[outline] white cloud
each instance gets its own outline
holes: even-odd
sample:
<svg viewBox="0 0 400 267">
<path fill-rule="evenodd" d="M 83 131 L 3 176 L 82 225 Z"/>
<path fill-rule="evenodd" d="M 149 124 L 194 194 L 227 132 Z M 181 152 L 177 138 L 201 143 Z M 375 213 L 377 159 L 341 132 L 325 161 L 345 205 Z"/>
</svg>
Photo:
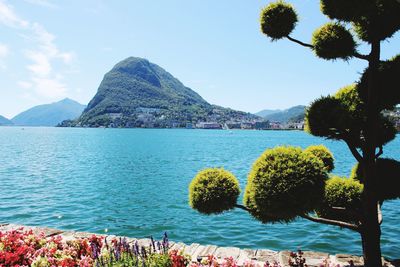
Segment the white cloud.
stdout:
<svg viewBox="0 0 400 267">
<path fill-rule="evenodd" d="M 35 5 L 49 8 L 57 8 L 57 6 L 53 3 L 49 1 L 45 0 L 25 0 L 25 2 Z"/>
<path fill-rule="evenodd" d="M 33 63 L 33 64 L 28 65 L 27 68 L 29 70 L 35 75 L 40 76 L 47 76 L 51 73 L 52 69 L 49 58 L 47 55 L 39 51 L 27 51 L 26 54 L 27 58 L 34 62 Z"/>
<path fill-rule="evenodd" d="M 17 84 L 18 86 L 24 89 L 28 89 L 32 87 L 32 83 L 25 81 L 18 81 Z"/>
<path fill-rule="evenodd" d="M 55 44 L 56 36 L 49 32 L 40 24 L 36 22 L 30 22 L 19 17 L 14 11 L 13 7 L 7 4 L 4 0 L 0 0 L 0 23 L 10 27 L 18 29 L 18 35 L 30 44 L 30 48 L 24 51 L 24 55 L 29 62 L 26 66 L 26 68 L 30 74 L 30 80 L 17 82 L 19 87 L 32 90 L 31 93 L 39 97 L 43 97 L 53 99 L 66 96 L 68 90 L 66 85 L 63 81 L 63 72 L 70 67 L 75 58 L 74 52 L 63 51 Z M 49 1 L 45 0 L 24 0 L 28 3 L 48 7 L 57 7 Z M 2 54 L 8 54 L 7 46 L 0 47 L 0 59 Z"/>
<path fill-rule="evenodd" d="M 2 23 L 6 25 L 7 26 L 17 28 L 25 28 L 29 26 L 29 22 L 19 17 L 14 11 L 12 6 L 6 4 L 4 1 L 0 0 L 0 23 Z"/>
<path fill-rule="evenodd" d="M 9 53 L 9 49 L 7 45 L 0 43 L 0 59 L 3 58 L 7 57 Z"/>
<path fill-rule="evenodd" d="M 66 96 L 67 90 L 68 92 L 66 85 L 62 82 L 63 76 L 61 72 L 57 72 L 53 70 L 52 62 L 55 60 L 59 60 L 67 65 L 71 63 L 74 57 L 74 53 L 68 52 L 60 51 L 55 42 L 56 37 L 50 33 L 41 25 L 37 23 L 32 23 L 32 33 L 33 31 L 32 41 L 37 44 L 36 50 L 30 50 L 25 53 L 27 58 L 32 61 L 32 64 L 27 65 L 27 69 L 32 73 L 32 87 L 37 94 L 47 98 L 54 99 Z"/>
<path fill-rule="evenodd" d="M 35 92 L 42 96 L 52 99 L 56 99 L 67 96 L 67 90 L 66 85 L 56 78 L 33 78 L 32 80 L 34 84 L 34 88 Z"/>
<path fill-rule="evenodd" d="M 7 57 L 9 53 L 9 49 L 7 45 L 0 43 L 0 70 L 5 70 L 7 67 L 4 61 L 4 57 L 5 58 Z"/>
</svg>

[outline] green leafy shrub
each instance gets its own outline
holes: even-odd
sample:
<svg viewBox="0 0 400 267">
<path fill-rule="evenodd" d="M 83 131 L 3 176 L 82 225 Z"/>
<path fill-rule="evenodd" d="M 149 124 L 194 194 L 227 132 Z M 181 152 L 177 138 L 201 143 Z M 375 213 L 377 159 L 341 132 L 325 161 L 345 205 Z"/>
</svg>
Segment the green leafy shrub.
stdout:
<svg viewBox="0 0 400 267">
<path fill-rule="evenodd" d="M 315 31 L 312 38 L 312 43 L 314 47 L 314 50 L 317 56 L 324 59 L 335 59 L 339 58 L 347 60 L 353 56 L 356 48 L 356 44 L 351 34 L 345 27 L 340 24 L 336 23 L 327 23 Z"/>
<path fill-rule="evenodd" d="M 351 84 L 340 89 L 334 94 L 334 98 L 338 99 L 347 109 L 349 111 L 354 115 L 355 114 L 359 115 L 360 111 L 364 111 L 365 110 L 365 106 L 363 102 L 360 97 L 356 84 Z"/>
<path fill-rule="evenodd" d="M 218 213 L 234 208 L 235 204 L 237 203 L 237 199 L 240 193 L 239 183 L 233 174 L 223 169 L 214 168 L 211 168 L 200 171 L 194 178 L 189 187 L 189 203 L 191 207 L 199 211 L 199 212 L 207 214 Z"/>
<path fill-rule="evenodd" d="M 362 147 L 365 139 L 365 129 L 367 128 L 366 111 L 365 104 L 359 94 L 359 90 L 358 85 L 353 84 L 342 88 L 333 96 L 322 97 L 316 100 L 307 108 L 305 120 L 305 130 L 314 135 L 338 140 L 345 139 L 349 141 L 356 147 Z M 379 113 L 377 126 L 378 130 L 376 137 L 376 143 L 378 146 L 383 145 L 394 139 L 396 135 L 396 130 L 393 123 L 387 118 Z"/>
<path fill-rule="evenodd" d="M 306 131 L 316 136 L 327 137 L 333 139 L 339 139 L 342 131 L 346 124 L 347 118 L 347 112 L 345 108 L 338 99 L 328 96 L 326 97 L 322 97 L 312 102 L 306 111 L 305 124 L 305 131 Z"/>
<path fill-rule="evenodd" d="M 298 20 L 297 15 L 293 7 L 283 1 L 277 1 L 268 5 L 262 10 L 260 18 L 261 27 L 261 31 L 273 40 L 277 40 L 287 36 L 293 31 Z"/>
<path fill-rule="evenodd" d="M 378 181 L 376 191 L 378 195 L 378 199 L 381 201 L 400 198 L 400 162 L 392 159 L 386 158 L 379 158 L 376 162 L 376 168 Z M 363 172 L 360 164 L 356 164 L 352 170 L 350 177 L 363 183 Z"/>
<path fill-rule="evenodd" d="M 391 37 L 395 32 L 399 30 L 400 26 L 400 3 L 396 0 L 377 0 L 373 1 L 363 1 L 366 2 L 370 2 L 362 16 L 358 19 L 353 21 L 353 26 L 356 33 L 360 39 L 367 42 L 371 42 L 375 39 L 380 41 Z"/>
<path fill-rule="evenodd" d="M 367 1 L 363 0 L 321 0 L 320 5 L 322 13 L 326 15 L 331 19 L 336 19 L 350 22 L 360 18 L 361 15 L 366 12 L 366 8 L 368 5 Z"/>
<path fill-rule="evenodd" d="M 271 222 L 287 222 L 292 220 L 303 213 L 307 213 L 315 209 L 322 198 L 324 185 L 327 178 L 327 174 L 321 160 L 309 153 L 303 152 L 301 148 L 291 147 L 277 147 L 275 148 L 266 150 L 255 162 L 249 175 L 244 197 L 244 203 L 252 215 L 264 223 Z"/>
<path fill-rule="evenodd" d="M 389 60 L 380 63 L 380 66 L 378 70 L 377 84 L 379 84 L 381 93 L 377 97 L 378 103 L 380 110 L 388 109 L 391 110 L 396 105 L 400 104 L 400 91 L 398 87 L 399 82 L 400 64 L 400 55 L 397 56 Z M 364 72 L 358 84 L 358 88 L 357 89 L 360 96 L 363 101 L 366 101 L 368 94 L 368 83 L 370 72 L 368 67 Z"/>
<path fill-rule="evenodd" d="M 363 185 L 358 181 L 354 179 L 350 179 L 343 177 L 333 176 L 328 179 L 326 183 L 324 196 L 322 205 L 317 209 L 318 216 L 325 218 L 350 222 L 357 222 L 359 218 L 355 215 L 357 211 L 361 208 L 361 198 L 363 190 Z M 344 208 L 345 210 L 332 209 L 332 207 Z"/>
<path fill-rule="evenodd" d="M 312 154 L 318 158 L 323 162 L 325 169 L 327 172 L 331 172 L 334 168 L 334 159 L 333 155 L 329 150 L 328 148 L 321 144 L 322 145 L 316 145 L 310 146 L 305 149 L 305 152 L 308 152 Z"/>
</svg>

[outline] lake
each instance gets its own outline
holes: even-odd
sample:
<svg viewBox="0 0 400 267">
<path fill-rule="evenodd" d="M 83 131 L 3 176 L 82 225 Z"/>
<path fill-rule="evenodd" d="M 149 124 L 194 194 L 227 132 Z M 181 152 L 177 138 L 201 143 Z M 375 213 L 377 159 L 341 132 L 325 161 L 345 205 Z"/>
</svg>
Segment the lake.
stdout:
<svg viewBox="0 0 400 267">
<path fill-rule="evenodd" d="M 243 131 L 164 129 L 108 129 L 0 127 L 0 222 L 45 226 L 69 230 L 86 231 L 136 237 L 145 237 L 152 235 L 158 239 L 166 230 L 172 240 L 188 243 L 197 243 L 246 248 L 263 248 L 277 250 L 314 250 L 335 253 L 362 254 L 359 235 L 346 229 L 314 223 L 301 219 L 289 224 L 262 224 L 243 211 L 236 210 L 216 216 L 201 215 L 188 206 L 188 185 L 197 172 L 206 167 L 224 167 L 238 177 L 242 188 L 246 185 L 247 175 L 253 163 L 265 149 L 281 145 L 296 145 L 304 148 L 313 144 L 324 144 L 333 152 L 336 159 L 334 173 L 348 176 L 355 161 L 343 142 L 328 141 L 297 131 Z M 384 221 L 382 227 L 382 251 L 387 258 L 400 258 L 400 229 L 398 221 L 399 200 L 384 203 L 383 208 Z M 384 156 L 400 160 L 400 135 L 384 148 Z"/>
</svg>

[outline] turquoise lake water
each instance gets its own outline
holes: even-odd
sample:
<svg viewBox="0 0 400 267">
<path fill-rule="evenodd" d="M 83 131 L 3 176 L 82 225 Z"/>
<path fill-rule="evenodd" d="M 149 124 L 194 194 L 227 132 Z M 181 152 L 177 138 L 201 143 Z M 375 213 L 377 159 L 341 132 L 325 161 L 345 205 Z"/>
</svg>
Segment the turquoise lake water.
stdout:
<svg viewBox="0 0 400 267">
<path fill-rule="evenodd" d="M 240 131 L 165 129 L 93 129 L 0 127 L 0 222 L 45 226 L 64 229 L 104 233 L 107 228 L 108 233 L 136 237 L 161 236 L 164 230 L 168 232 L 173 241 L 191 242 L 248 248 L 263 248 L 276 250 L 295 249 L 326 251 L 332 253 L 361 253 L 358 234 L 335 227 L 318 224 L 300 219 L 290 224 L 273 224 L 263 225 L 241 210 L 236 210 L 216 216 L 201 215 L 188 206 L 188 185 L 197 172 L 206 167 L 223 167 L 237 175 L 243 189 L 249 171 L 253 163 L 265 149 L 284 144 L 306 147 L 312 144 L 324 144 L 334 153 L 336 160 L 335 174 L 348 175 L 355 161 L 344 144 L 313 137 L 305 133 L 296 131 Z M 383 204 L 384 216 L 382 242 L 383 255 L 390 258 L 400 258 L 399 200 Z M 400 160 L 400 135 L 394 141 L 385 147 L 385 156 Z"/>
</svg>

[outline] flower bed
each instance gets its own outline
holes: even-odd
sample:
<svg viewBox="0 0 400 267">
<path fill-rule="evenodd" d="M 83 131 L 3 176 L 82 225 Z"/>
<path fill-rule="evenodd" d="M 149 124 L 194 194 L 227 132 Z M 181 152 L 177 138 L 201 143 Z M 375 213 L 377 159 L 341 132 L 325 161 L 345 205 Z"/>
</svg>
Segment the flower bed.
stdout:
<svg viewBox="0 0 400 267">
<path fill-rule="evenodd" d="M 0 267 L 15 267 L 30 266 L 34 267 L 55 266 L 63 266 L 67 267 L 71 266 L 93 266 L 95 258 L 93 253 L 92 244 L 101 244 L 101 238 L 94 236 L 88 239 L 78 239 L 66 242 L 63 241 L 61 236 L 57 236 L 46 238 L 44 234 L 34 234 L 32 230 L 26 231 L 21 229 L 5 232 L 0 232 Z"/>
<path fill-rule="evenodd" d="M 238 267 L 237 263 L 232 257 L 223 259 L 218 259 L 213 255 L 209 255 L 205 257 L 199 257 L 196 262 L 192 262 L 189 255 L 185 255 L 182 251 L 174 250 L 168 251 L 169 243 L 167 234 L 165 233 L 161 241 L 155 241 L 152 237 L 149 247 L 139 246 L 138 242 L 129 243 L 126 238 L 114 238 L 110 240 L 109 239 L 94 235 L 88 238 L 81 238 L 65 241 L 61 235 L 46 238 L 43 233 L 36 234 L 31 230 L 25 231 L 21 229 L 4 232 L 0 232 L 0 267 L 54 267 L 58 266 L 67 267 L 128 267 L 132 266 L 139 267 Z M 289 262 L 290 266 L 306 266 L 300 252 L 293 254 Z M 243 267 L 280 267 L 279 263 L 271 263 L 267 262 L 260 265 L 250 260 L 243 263 Z M 323 266 L 330 266 L 327 264 Z"/>
</svg>

